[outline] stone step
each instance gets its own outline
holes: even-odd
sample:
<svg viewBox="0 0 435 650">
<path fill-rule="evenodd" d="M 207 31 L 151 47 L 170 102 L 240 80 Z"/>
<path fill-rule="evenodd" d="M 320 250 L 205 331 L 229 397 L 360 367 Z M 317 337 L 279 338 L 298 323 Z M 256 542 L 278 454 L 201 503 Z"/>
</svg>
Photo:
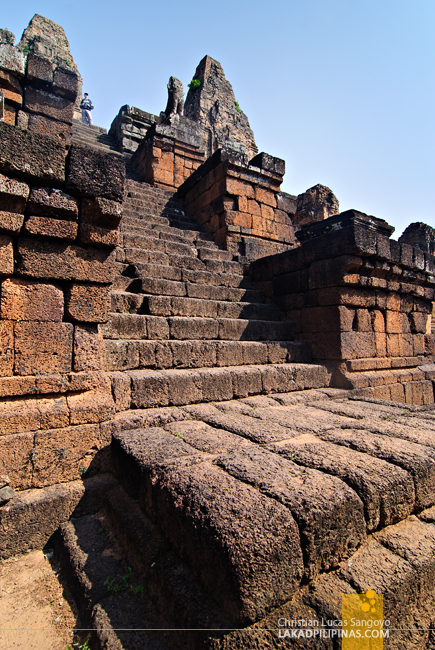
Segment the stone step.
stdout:
<svg viewBox="0 0 435 650">
<path fill-rule="evenodd" d="M 121 222 L 121 226 L 123 225 L 124 219 L 126 224 L 131 222 L 134 226 L 135 223 L 145 222 L 151 226 L 159 224 L 163 226 L 170 226 L 170 220 L 168 217 L 164 217 L 157 215 L 148 215 L 144 216 L 128 210 L 127 211 L 123 205 L 123 213 Z"/>
<path fill-rule="evenodd" d="M 138 262 L 133 264 L 135 271 L 135 277 L 147 280 L 151 278 L 175 280 L 183 282 L 201 284 L 210 286 L 238 288 L 243 289 L 255 290 L 255 285 L 250 277 L 241 274 L 229 273 L 212 273 L 206 270 L 194 269 L 187 269 L 182 266 L 177 266 L 171 265 L 165 266 Z M 275 311 L 279 311 L 277 307 Z"/>
<path fill-rule="evenodd" d="M 113 340 L 105 339 L 107 368 L 112 371 L 119 371 L 141 369 L 191 368 L 241 366 L 289 363 L 310 363 L 312 359 L 310 344 L 306 342 L 292 341 L 237 341 L 193 340 L 182 341 L 166 340 Z"/>
<path fill-rule="evenodd" d="M 109 153 L 117 156 L 118 157 L 123 158 L 122 154 L 119 152 L 115 146 L 109 146 L 106 144 L 95 141 L 91 139 L 79 139 L 73 137 L 72 140 L 73 143 L 86 148 L 89 147 L 96 149 L 105 153 Z"/>
<path fill-rule="evenodd" d="M 167 218 L 167 223 L 152 222 L 148 216 L 133 216 L 123 213 L 122 221 L 120 225 L 122 230 L 126 231 L 130 230 L 139 234 L 146 234 L 140 232 L 142 231 L 163 233 L 177 237 L 181 236 L 187 240 L 192 241 L 200 241 L 202 247 L 209 247 L 218 248 L 218 245 L 214 243 L 212 236 L 197 230 L 186 227 L 180 228 L 172 226 Z"/>
<path fill-rule="evenodd" d="M 279 321 L 282 316 L 275 305 L 270 304 L 246 302 L 208 301 L 192 298 L 156 296 L 130 292 L 112 291 L 111 296 L 111 311 L 117 313 L 146 314 L 160 316 L 192 316 L 212 318 L 232 318 Z M 161 267 L 171 269 L 175 267 Z"/>
<path fill-rule="evenodd" d="M 93 142 L 102 144 L 106 145 L 115 146 L 115 142 L 106 134 L 100 134 L 92 131 L 86 130 L 86 126 L 81 132 L 73 131 L 72 139 L 74 140 L 82 142 Z"/>
<path fill-rule="evenodd" d="M 141 248 L 149 250 L 164 252 L 170 254 L 189 255 L 187 256 L 197 257 L 197 250 L 195 246 L 191 244 L 186 244 L 166 241 L 157 237 L 138 235 L 134 235 L 127 233 L 121 233 L 122 244 L 124 248 Z"/>
<path fill-rule="evenodd" d="M 227 650 L 254 650 L 258 648 L 285 648 L 297 650 L 302 647 L 321 648 L 341 648 L 343 644 L 329 645 L 332 633 L 338 639 L 338 630 L 326 632 L 325 611 L 329 620 L 348 620 L 347 637 L 369 634 L 378 639 L 372 647 L 385 648 L 405 648 L 409 650 L 429 650 L 433 644 L 435 595 L 426 578 L 433 570 L 433 554 L 428 551 L 433 543 L 434 525 L 430 510 L 425 510 L 417 516 L 413 515 L 402 521 L 368 537 L 366 543 L 332 572 L 320 575 L 318 579 L 301 588 L 293 598 L 256 623 L 257 632 L 253 633 L 252 627 L 227 634 L 223 640 L 212 646 L 213 650 L 223 647 Z M 374 633 L 366 632 L 351 624 L 352 619 L 366 623 L 367 618 L 361 616 L 361 600 L 366 589 L 367 583 L 375 593 L 375 605 L 379 604 L 378 595 L 382 594 L 383 620 L 389 623 Z M 312 631 L 313 644 L 302 646 L 299 636 L 303 626 L 290 628 L 290 621 L 325 621 L 325 627 Z M 406 607 L 402 604 L 399 593 L 408 592 L 407 584 L 420 584 L 420 588 L 409 590 Z M 286 627 L 277 628 L 277 621 L 289 621 Z M 349 595 L 343 611 L 342 595 Z M 278 633 L 284 645 L 276 645 Z M 349 648 L 357 648 L 357 643 L 350 641 Z"/>
<path fill-rule="evenodd" d="M 103 628 L 97 633 L 98 647 L 114 647 L 124 650 L 130 647 L 132 635 L 142 635 L 142 642 L 151 640 L 150 647 L 154 650 L 168 650 L 168 646 L 158 638 L 158 634 L 134 632 L 120 632 L 115 629 L 126 629 L 160 628 L 161 620 L 153 605 L 152 600 L 146 592 L 143 583 L 139 581 L 142 577 L 135 574 L 126 560 L 125 554 L 110 534 L 110 525 L 106 514 L 101 510 L 97 516 L 85 516 L 73 519 L 60 527 L 56 540 L 55 555 L 62 568 L 62 572 L 77 603 L 84 625 L 91 625 L 94 629 Z"/>
<path fill-rule="evenodd" d="M 275 393 L 286 393 L 290 391 L 329 386 L 330 376 L 325 366 L 315 364 L 293 363 L 281 363 L 279 364 L 247 365 L 236 366 L 154 370 L 146 369 L 117 371 L 111 372 L 112 391 L 119 410 L 151 408 L 172 405 L 176 406 L 214 401 L 218 402 L 256 395 Z"/>
<path fill-rule="evenodd" d="M 159 530 L 143 513 L 137 503 L 118 485 L 108 493 L 104 509 L 95 514 L 74 518 L 61 526 L 56 537 L 55 555 L 78 605 L 83 623 L 93 628 L 100 648 L 167 650 L 191 646 L 186 632 L 169 632 L 165 630 L 189 627 L 204 629 L 225 627 L 225 620 L 218 614 L 216 604 L 204 591 L 187 566 L 175 555 Z"/>
<path fill-rule="evenodd" d="M 140 225 L 128 223 L 122 219 L 120 226 L 120 232 L 124 234 L 129 234 L 133 235 L 146 236 L 150 235 L 168 241 L 173 241 L 190 245 L 198 245 L 202 248 L 206 248 L 215 250 L 219 250 L 218 246 L 214 242 L 202 237 L 202 233 L 196 231 L 179 229 L 164 225 L 158 224 L 148 224 L 144 219 Z"/>
<path fill-rule="evenodd" d="M 201 231 L 201 229 L 197 222 L 188 215 L 183 215 L 178 211 L 159 207 L 157 208 L 152 207 L 146 208 L 141 207 L 135 208 L 131 208 L 127 205 L 124 204 L 124 213 L 128 216 L 146 222 L 150 219 L 158 217 L 162 217 L 170 220 L 172 227 L 184 229 L 189 229 L 197 231 Z M 174 227 L 172 222 L 176 222 Z"/>
<path fill-rule="evenodd" d="M 188 216 L 181 216 L 166 210 L 156 210 L 144 211 L 138 208 L 137 210 L 131 209 L 124 204 L 123 209 L 123 215 L 141 222 L 150 223 L 160 223 L 183 230 L 186 229 L 202 232 L 200 227 L 196 222 L 191 220 Z M 158 221 L 163 218 L 166 221 Z"/>
<path fill-rule="evenodd" d="M 181 205 L 172 201 L 165 201 L 167 200 L 160 201 L 156 200 L 154 196 L 149 198 L 137 199 L 125 198 L 124 201 L 126 208 L 144 213 L 152 211 L 156 211 L 160 212 L 164 210 L 173 212 L 181 217 L 186 216 L 186 212 L 183 210 Z"/>
<path fill-rule="evenodd" d="M 97 141 L 91 138 L 78 138 L 72 137 L 72 143 L 81 146 L 85 147 L 89 147 L 103 151 L 113 153 L 117 155 L 122 155 L 117 151 L 116 147 L 103 143 Z"/>
<path fill-rule="evenodd" d="M 233 255 L 230 251 L 220 250 L 219 249 L 213 250 L 199 246 L 198 247 L 198 257 L 201 259 L 209 259 L 223 261 L 233 261 Z"/>
<path fill-rule="evenodd" d="M 104 338 L 111 339 L 191 340 L 211 340 L 238 341 L 244 340 L 255 341 L 289 341 L 294 339 L 295 326 L 292 321 L 251 320 L 245 319 L 217 318 L 207 318 L 172 316 L 167 317 L 138 314 L 125 314 L 110 312 L 109 321 L 99 326 Z"/>
<path fill-rule="evenodd" d="M 192 230 L 196 230 L 202 233 L 207 236 L 209 234 L 203 232 L 200 225 L 196 222 L 189 219 L 188 216 L 182 218 L 170 216 L 171 226 L 176 228 L 183 229 L 187 227 Z"/>
<path fill-rule="evenodd" d="M 96 137 L 107 134 L 107 130 L 103 127 L 98 126 L 94 125 L 91 126 L 83 124 L 80 120 L 73 120 L 73 134 L 77 135 L 84 134 L 92 134 Z"/>
<path fill-rule="evenodd" d="M 160 251 L 130 247 L 132 248 L 117 248 L 118 261 L 136 265 L 141 263 L 146 264 L 155 264 L 170 265 L 181 269 L 188 270 L 208 271 L 211 274 L 215 274 L 250 277 L 244 265 L 237 261 L 223 261 L 207 259 L 201 260 L 195 257 L 190 256 L 164 253 Z"/>
<path fill-rule="evenodd" d="M 244 302 L 265 303 L 266 299 L 262 291 L 254 289 L 234 288 L 235 287 L 209 285 L 195 282 L 170 280 L 154 278 L 126 278 L 118 277 L 115 281 L 112 287 L 115 290 L 127 291 L 127 288 L 119 289 L 122 280 L 122 286 L 130 287 L 129 292 L 138 293 L 150 294 L 158 296 L 172 296 L 194 298 L 205 300 L 225 301 L 236 302 Z M 200 271 L 193 271 L 194 275 Z M 187 274 L 187 270 L 182 273 Z"/>
<path fill-rule="evenodd" d="M 125 200 L 135 205 L 140 205 L 149 203 L 174 206 L 182 210 L 184 210 L 182 203 L 170 192 L 163 194 L 159 193 L 157 188 L 144 184 L 144 187 L 139 190 L 131 188 L 126 185 L 124 192 Z"/>
<path fill-rule="evenodd" d="M 138 262 L 156 264 L 161 264 L 168 265 L 170 257 L 168 254 L 157 251 L 152 251 L 144 249 L 131 247 L 132 248 L 127 247 L 122 250 L 124 254 L 124 259 L 126 263 L 134 263 Z"/>
<path fill-rule="evenodd" d="M 206 270 L 212 273 L 224 273 L 244 275 L 249 276 L 249 268 L 239 262 L 235 260 L 231 261 L 225 260 L 225 261 L 210 259 L 204 259 L 203 261 L 205 264 Z"/>
<path fill-rule="evenodd" d="M 175 200 L 173 192 L 154 187 L 146 183 L 140 183 L 127 179 L 125 185 L 125 192 L 128 197 L 135 198 L 140 198 L 145 197 L 163 201 Z"/>
<path fill-rule="evenodd" d="M 144 195 L 140 197 L 133 197 L 128 193 L 124 195 L 124 201 L 127 207 L 138 210 L 145 210 L 156 209 L 160 211 L 165 209 L 178 214 L 182 217 L 183 216 L 188 215 L 181 203 L 177 200 L 164 197 L 160 198 L 152 195 Z M 191 215 L 190 219 L 194 219 Z"/>
<path fill-rule="evenodd" d="M 134 570 L 142 577 L 150 595 L 162 616 L 162 619 L 170 623 L 168 627 L 207 629 L 225 627 L 226 621 L 219 615 L 217 603 L 205 593 L 197 579 L 184 562 L 174 553 L 156 525 L 143 514 L 137 501 L 130 497 L 120 485 L 108 494 L 106 510 L 117 538 L 126 550 Z M 186 643 L 185 634 L 178 633 L 169 643 L 173 648 L 196 647 L 195 643 Z M 178 638 L 178 644 L 173 642 Z"/>
</svg>

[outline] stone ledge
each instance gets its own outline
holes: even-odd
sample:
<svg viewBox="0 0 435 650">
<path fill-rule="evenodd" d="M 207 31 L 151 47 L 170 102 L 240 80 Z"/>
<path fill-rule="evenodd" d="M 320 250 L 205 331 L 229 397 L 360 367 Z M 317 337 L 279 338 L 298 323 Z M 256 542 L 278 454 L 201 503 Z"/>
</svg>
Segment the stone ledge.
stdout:
<svg viewBox="0 0 435 650">
<path fill-rule="evenodd" d="M 108 490 L 117 483 L 111 474 L 101 474 L 92 478 L 53 485 L 42 489 L 30 489 L 17 492 L 15 497 L 5 506 L 0 509 L 0 558 L 3 559 L 35 549 L 42 549 L 60 524 L 68 520 L 72 516 L 79 516 L 96 512 L 100 509 L 104 498 Z"/>
</svg>

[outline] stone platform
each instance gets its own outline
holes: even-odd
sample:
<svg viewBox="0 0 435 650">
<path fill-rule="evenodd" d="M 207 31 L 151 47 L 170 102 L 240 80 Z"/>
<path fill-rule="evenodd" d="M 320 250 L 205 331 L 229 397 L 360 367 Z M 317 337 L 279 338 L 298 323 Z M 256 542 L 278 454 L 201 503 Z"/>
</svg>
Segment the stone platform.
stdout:
<svg viewBox="0 0 435 650">
<path fill-rule="evenodd" d="M 406 632 L 391 633 L 385 648 L 429 648 L 435 560 L 435 408 L 356 398 L 354 391 L 325 388 L 219 402 L 123 412 L 104 425 L 113 438 L 111 448 L 115 478 L 102 476 L 47 489 L 23 491 L 2 512 L 3 554 L 17 544 L 17 530 L 24 550 L 42 544 L 60 526 L 55 547 L 82 615 L 81 625 L 97 628 L 95 640 L 100 648 L 281 648 L 301 642 L 278 637 L 278 619 L 341 617 L 341 596 L 371 589 L 384 596 L 384 614 L 394 628 L 408 628 Z M 32 512 L 37 508 L 38 534 L 32 542 Z M 324 648 L 337 648 L 333 639 L 324 641 Z"/>
</svg>

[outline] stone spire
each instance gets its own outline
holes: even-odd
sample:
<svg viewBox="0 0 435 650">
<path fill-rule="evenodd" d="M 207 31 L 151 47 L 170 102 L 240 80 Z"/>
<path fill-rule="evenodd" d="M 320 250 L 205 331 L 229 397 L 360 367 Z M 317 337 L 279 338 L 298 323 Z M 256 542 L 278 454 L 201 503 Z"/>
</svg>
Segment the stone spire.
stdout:
<svg viewBox="0 0 435 650">
<path fill-rule="evenodd" d="M 199 64 L 194 75 L 186 100 L 184 110 L 184 115 L 199 124 L 206 131 L 207 156 L 211 155 L 219 148 L 224 147 L 229 148 L 241 153 L 245 153 L 249 161 L 258 151 L 253 132 L 250 127 L 248 119 L 237 103 L 231 84 L 227 81 L 221 64 L 209 56 L 205 56 Z"/>
<path fill-rule="evenodd" d="M 24 31 L 17 48 L 43 57 L 58 65 L 63 65 L 77 74 L 77 67 L 71 54 L 69 43 L 66 37 L 63 27 L 39 14 L 35 14 L 28 26 Z"/>
<path fill-rule="evenodd" d="M 26 53 L 30 53 L 39 59 L 40 58 L 50 61 L 54 67 L 59 67 L 67 71 L 77 74 L 78 78 L 78 89 L 75 110 L 75 117 L 79 118 L 81 114 L 79 107 L 82 91 L 82 78 L 78 70 L 70 51 L 70 46 L 64 30 L 62 26 L 39 14 L 35 14 L 24 31 L 20 41 L 16 48 Z"/>
</svg>

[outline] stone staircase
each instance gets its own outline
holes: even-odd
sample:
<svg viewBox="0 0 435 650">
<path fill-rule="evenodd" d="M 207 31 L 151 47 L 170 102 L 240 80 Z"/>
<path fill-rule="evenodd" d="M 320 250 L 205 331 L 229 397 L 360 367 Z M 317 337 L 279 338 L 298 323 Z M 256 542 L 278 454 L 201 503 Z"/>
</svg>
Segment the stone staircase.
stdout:
<svg viewBox="0 0 435 650">
<path fill-rule="evenodd" d="M 87 147 L 97 149 L 105 153 L 111 153 L 124 157 L 118 150 L 115 141 L 107 134 L 107 130 L 103 127 L 94 125 L 90 126 L 83 124 L 80 120 L 74 119 L 73 124 L 72 143 Z"/>
<path fill-rule="evenodd" d="M 176 554 L 155 523 L 145 516 L 136 500 L 132 499 L 122 487 L 118 486 L 107 493 L 104 509 L 93 515 L 86 515 L 72 519 L 61 526 L 56 539 L 56 554 L 63 567 L 63 572 L 80 612 L 80 624 L 95 629 L 94 647 L 110 650 L 171 650 L 201 647 L 206 633 L 199 633 L 196 637 L 181 628 L 216 629 L 226 626 L 214 600 L 203 588 L 187 564 Z M 175 628 L 181 631 L 171 632 Z"/>
<path fill-rule="evenodd" d="M 121 226 L 122 244 L 118 250 L 118 275 L 112 287 L 112 309 L 108 323 L 101 327 L 106 347 L 108 366 L 114 380 L 114 393 L 131 390 L 129 408 L 143 408 L 230 399 L 258 393 L 290 390 L 295 386 L 294 374 L 301 371 L 299 365 L 311 362 L 309 343 L 294 341 L 294 324 L 283 319 L 276 305 L 270 304 L 249 276 L 247 267 L 213 242 L 209 235 L 202 233 L 193 219 L 170 192 L 127 179 Z M 312 387 L 308 379 L 305 387 Z"/>
<path fill-rule="evenodd" d="M 172 193 L 133 180 L 131 170 L 126 185 L 109 321 L 101 327 L 117 414 L 101 426 L 101 434 L 111 442 L 111 468 L 117 480 L 109 485 L 98 503 L 99 512 L 79 510 L 56 534 L 56 553 L 80 612 L 80 625 L 92 629 L 91 647 L 107 650 L 233 650 L 284 647 L 277 633 L 278 620 L 341 618 L 341 594 L 361 593 L 369 587 L 384 596 L 384 611 L 395 627 L 408 629 L 407 649 L 431 648 L 413 643 L 413 627 L 433 628 L 433 599 L 430 594 L 435 573 L 435 471 L 434 414 L 424 408 L 358 401 L 347 391 L 328 388 L 330 376 L 326 367 L 312 363 L 309 343 L 294 340 L 294 327 L 253 281 L 246 264 L 212 242 Z M 299 641 L 285 640 L 284 644 L 298 648 Z M 406 608 L 396 594 L 406 593 Z"/>
<path fill-rule="evenodd" d="M 85 125 L 79 120 L 74 119 L 73 124 L 72 143 L 82 146 L 96 149 L 104 153 L 110 153 L 122 158 L 125 162 L 126 168 L 126 177 L 138 181 L 139 178 L 135 170 L 130 163 L 131 154 L 120 152 L 116 142 L 111 136 L 107 134 L 107 130 L 103 127 L 95 126 L 89 126 Z"/>
</svg>

